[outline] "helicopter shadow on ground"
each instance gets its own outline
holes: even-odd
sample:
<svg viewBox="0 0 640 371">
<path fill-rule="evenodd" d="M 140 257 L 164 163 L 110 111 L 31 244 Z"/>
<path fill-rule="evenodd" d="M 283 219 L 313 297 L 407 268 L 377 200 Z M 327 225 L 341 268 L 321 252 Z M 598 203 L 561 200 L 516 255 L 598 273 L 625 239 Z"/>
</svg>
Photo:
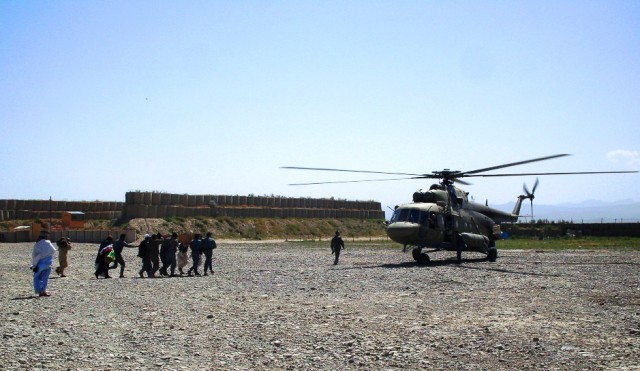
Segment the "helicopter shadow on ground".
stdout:
<svg viewBox="0 0 640 371">
<path fill-rule="evenodd" d="M 448 258 L 450 259 L 438 260 L 433 260 L 426 264 L 421 264 L 414 261 L 409 261 L 398 263 L 391 263 L 372 265 L 356 265 L 352 267 L 342 269 L 358 269 L 381 268 L 393 269 L 404 268 L 424 268 L 444 266 L 457 266 L 457 258 Z M 474 259 L 464 259 L 462 263 L 472 263 L 485 262 L 487 258 L 478 258 Z"/>
<path fill-rule="evenodd" d="M 528 272 L 516 271 L 500 268 L 494 268 L 475 266 L 465 266 L 461 265 L 460 268 L 466 269 L 477 270 L 491 271 L 495 272 L 512 274 L 532 276 L 551 277 L 559 277 L 562 275 L 556 274 L 549 274 L 532 272 Z"/>
<path fill-rule="evenodd" d="M 381 268 L 395 269 L 402 268 L 423 268 L 427 269 L 435 267 L 449 266 L 453 266 L 457 268 L 465 269 L 491 271 L 495 272 L 512 274 L 534 276 L 558 277 L 561 275 L 555 274 L 547 274 L 541 273 L 516 271 L 502 268 L 494 268 L 490 266 L 484 265 L 482 263 L 492 264 L 493 263 L 488 263 L 486 258 L 472 258 L 463 259 L 462 264 L 457 264 L 457 258 L 448 258 L 450 259 L 438 260 L 433 260 L 426 264 L 420 264 L 414 261 L 410 261 L 399 263 L 362 266 L 356 266 L 344 269 L 358 269 Z"/>
<path fill-rule="evenodd" d="M 550 265 L 555 265 L 568 266 L 573 265 L 577 266 L 586 265 L 592 265 L 596 266 L 605 265 L 623 265 L 636 266 L 640 266 L 640 263 L 625 261 L 616 261 L 584 262 L 575 262 L 562 261 L 558 262 L 545 262 L 545 264 Z"/>
</svg>

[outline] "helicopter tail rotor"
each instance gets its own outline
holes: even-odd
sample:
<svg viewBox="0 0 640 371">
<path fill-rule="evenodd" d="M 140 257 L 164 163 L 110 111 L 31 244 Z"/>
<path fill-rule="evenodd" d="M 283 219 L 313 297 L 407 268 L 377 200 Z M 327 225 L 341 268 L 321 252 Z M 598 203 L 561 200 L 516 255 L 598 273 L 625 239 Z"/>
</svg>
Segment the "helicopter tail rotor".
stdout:
<svg viewBox="0 0 640 371">
<path fill-rule="evenodd" d="M 535 182 L 531 191 L 531 193 L 524 182 L 523 185 L 523 190 L 525 194 L 524 198 L 528 198 L 530 200 L 531 210 L 531 219 L 533 222 L 533 200 L 535 197 L 535 192 L 539 184 L 539 180 L 540 179 L 536 178 Z"/>
</svg>

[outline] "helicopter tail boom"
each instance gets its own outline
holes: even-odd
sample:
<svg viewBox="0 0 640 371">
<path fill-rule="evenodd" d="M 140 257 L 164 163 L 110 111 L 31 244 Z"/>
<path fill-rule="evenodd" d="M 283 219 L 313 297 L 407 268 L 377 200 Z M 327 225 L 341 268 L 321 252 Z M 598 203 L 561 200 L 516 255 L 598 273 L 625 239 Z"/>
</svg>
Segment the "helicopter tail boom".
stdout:
<svg viewBox="0 0 640 371">
<path fill-rule="evenodd" d="M 509 222 L 515 222 L 518 220 L 522 199 L 519 197 L 512 213 L 507 212 L 486 206 L 486 205 L 473 202 L 469 202 L 469 206 L 471 210 L 475 211 L 484 215 L 491 219 L 496 223 Z"/>
</svg>

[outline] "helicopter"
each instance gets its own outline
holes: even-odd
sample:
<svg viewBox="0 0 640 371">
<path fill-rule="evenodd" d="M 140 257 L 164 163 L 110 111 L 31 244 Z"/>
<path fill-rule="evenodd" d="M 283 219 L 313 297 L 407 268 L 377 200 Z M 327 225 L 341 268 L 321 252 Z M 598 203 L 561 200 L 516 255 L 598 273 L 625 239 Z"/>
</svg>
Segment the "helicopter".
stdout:
<svg viewBox="0 0 640 371">
<path fill-rule="evenodd" d="M 500 224 L 506 222 L 516 222 L 520 216 L 520 211 L 523 201 L 529 199 L 533 210 L 534 193 L 539 183 L 537 178 L 531 192 L 523 185 L 524 194 L 518 196 L 512 213 L 489 207 L 488 203 L 482 204 L 469 200 L 469 193 L 456 186 L 456 184 L 471 185 L 461 178 L 480 177 L 501 177 L 524 176 L 637 173 L 637 171 L 550 172 L 534 173 L 516 173 L 484 174 L 490 171 L 568 156 L 570 154 L 557 154 L 468 171 L 459 171 L 446 169 L 425 174 L 340 169 L 286 166 L 282 169 L 328 171 L 391 175 L 400 175 L 404 178 L 373 179 L 306 183 L 295 183 L 290 185 L 306 185 L 416 179 L 437 179 L 440 183 L 433 184 L 426 190 L 419 190 L 413 194 L 413 202 L 396 206 L 389 221 L 385 222 L 386 235 L 393 241 L 403 245 L 403 251 L 411 250 L 413 259 L 419 264 L 427 264 L 431 261 L 428 253 L 443 250 L 456 251 L 456 262 L 461 265 L 463 251 L 473 251 L 485 254 L 488 262 L 495 262 L 499 256 L 495 243 L 501 236 Z"/>
</svg>

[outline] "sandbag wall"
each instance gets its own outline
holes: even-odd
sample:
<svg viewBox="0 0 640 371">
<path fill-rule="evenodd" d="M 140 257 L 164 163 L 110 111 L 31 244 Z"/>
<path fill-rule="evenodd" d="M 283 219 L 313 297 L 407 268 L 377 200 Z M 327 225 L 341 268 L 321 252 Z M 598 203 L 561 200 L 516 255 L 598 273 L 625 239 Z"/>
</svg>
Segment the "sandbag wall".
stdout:
<svg viewBox="0 0 640 371">
<path fill-rule="evenodd" d="M 85 220 L 100 219 L 116 219 L 121 218 L 124 202 L 84 201 L 23 200 L 7 199 L 0 199 L 0 221 L 19 219 L 33 219 L 38 218 L 42 219 L 51 218 L 60 218 L 62 212 L 69 211 L 80 211 L 85 213 Z"/>
<path fill-rule="evenodd" d="M 214 217 L 220 216 L 239 217 L 294 218 L 346 218 L 369 219 L 385 219 L 380 202 L 370 201 L 357 201 L 326 199 L 276 197 L 262 196 L 193 195 L 150 192 L 127 192 L 125 198 L 124 217 L 129 219 L 138 218 L 191 217 L 197 216 Z"/>
</svg>

